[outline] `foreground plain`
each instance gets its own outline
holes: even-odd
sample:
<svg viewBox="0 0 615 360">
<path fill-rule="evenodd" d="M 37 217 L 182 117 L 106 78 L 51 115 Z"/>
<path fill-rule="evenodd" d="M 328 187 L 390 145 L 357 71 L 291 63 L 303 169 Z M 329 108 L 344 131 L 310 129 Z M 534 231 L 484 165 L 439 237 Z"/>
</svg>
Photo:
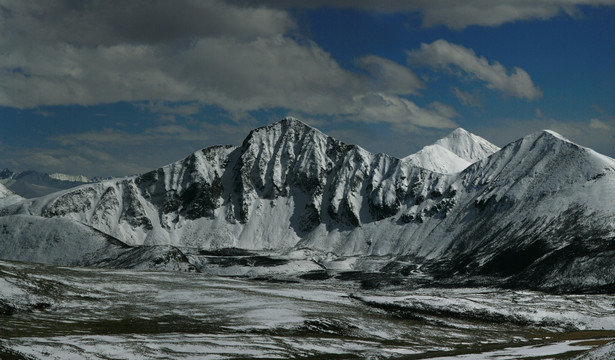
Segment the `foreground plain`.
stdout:
<svg viewBox="0 0 615 360">
<path fill-rule="evenodd" d="M 615 297 L 608 295 L 550 295 L 538 292 L 505 290 L 492 288 L 436 288 L 369 290 L 339 276 L 321 280 L 286 277 L 224 277 L 192 273 L 73 268 L 0 261 L 0 357 L 4 359 L 223 359 L 252 358 L 271 359 L 304 358 L 313 359 L 390 358 L 417 359 L 421 358 L 512 359 L 570 359 L 591 351 L 611 352 L 607 344 L 615 339 Z"/>
</svg>

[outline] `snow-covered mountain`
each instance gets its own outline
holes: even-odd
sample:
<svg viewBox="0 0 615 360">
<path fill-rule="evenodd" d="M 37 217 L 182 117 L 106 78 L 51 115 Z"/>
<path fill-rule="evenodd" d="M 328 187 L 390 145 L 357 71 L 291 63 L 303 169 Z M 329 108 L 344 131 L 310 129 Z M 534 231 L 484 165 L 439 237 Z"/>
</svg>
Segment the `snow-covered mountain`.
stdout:
<svg viewBox="0 0 615 360">
<path fill-rule="evenodd" d="M 33 170 L 29 170 L 21 172 L 15 172 L 5 168 L 0 173 L 0 183 L 4 184 L 7 188 L 24 197 L 29 198 L 33 198 L 53 193 L 58 191 L 75 187 L 90 182 L 88 178 L 84 176 L 76 176 L 63 174 L 59 173 L 49 174 L 38 172 Z"/>
<path fill-rule="evenodd" d="M 439 140 L 433 144 L 426 146 L 418 152 L 404 158 L 403 161 L 409 164 L 427 169 L 436 172 L 448 174 L 460 172 L 476 161 L 483 159 L 500 150 L 500 148 L 484 139 L 476 135 L 472 134 L 459 127 L 446 137 Z"/>
<path fill-rule="evenodd" d="M 509 276 L 515 284 L 527 283 L 531 277 L 533 287 L 554 288 L 574 284 L 579 288 L 613 286 L 615 270 L 615 160 L 573 143 L 550 131 L 537 132 L 499 149 L 484 140 L 459 129 L 435 144 L 468 163 L 481 159 L 457 173 L 447 163 L 441 171 L 431 171 L 406 159 L 401 160 L 384 154 L 372 154 L 358 146 L 345 144 L 293 118 L 251 131 L 240 147 L 216 146 L 201 150 L 180 161 L 142 175 L 88 184 L 35 199 L 23 201 L 0 209 L 0 213 L 71 219 L 80 222 L 131 245 L 167 245 L 214 249 L 231 247 L 287 253 L 299 249 L 342 256 L 401 256 L 414 259 L 433 273 L 445 276 L 456 274 Z M 424 153 L 424 158 L 437 165 L 438 161 Z"/>
</svg>

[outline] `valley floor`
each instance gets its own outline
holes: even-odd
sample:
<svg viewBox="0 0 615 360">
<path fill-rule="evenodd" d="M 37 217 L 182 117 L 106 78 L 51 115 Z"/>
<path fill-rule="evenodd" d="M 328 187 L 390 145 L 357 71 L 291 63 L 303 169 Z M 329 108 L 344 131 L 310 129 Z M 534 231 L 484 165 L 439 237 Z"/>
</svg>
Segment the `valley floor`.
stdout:
<svg viewBox="0 0 615 360">
<path fill-rule="evenodd" d="M 338 278 L 319 279 L 272 277 L 225 277 L 196 273 L 162 272 L 59 267 L 35 264 L 0 261 L 0 359 L 225 359 L 250 358 L 273 359 L 305 358 L 310 359 L 398 359 L 568 359 L 587 354 L 588 359 L 608 359 L 615 351 L 615 346 L 607 344 L 615 340 L 615 295 L 550 295 L 536 292 L 478 288 L 426 288 L 411 290 L 369 290 L 352 281 L 345 281 Z"/>
</svg>

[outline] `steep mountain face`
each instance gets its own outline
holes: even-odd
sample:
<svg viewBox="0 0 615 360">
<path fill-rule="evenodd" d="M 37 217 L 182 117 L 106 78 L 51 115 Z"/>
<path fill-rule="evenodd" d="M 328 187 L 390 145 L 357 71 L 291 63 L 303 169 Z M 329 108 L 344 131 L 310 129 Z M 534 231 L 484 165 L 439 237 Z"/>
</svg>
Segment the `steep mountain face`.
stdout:
<svg viewBox="0 0 615 360">
<path fill-rule="evenodd" d="M 473 163 L 487 157 L 500 150 L 497 146 L 480 137 L 470 133 L 463 129 L 459 128 L 444 138 L 439 140 L 433 144 L 425 147 L 418 152 L 403 159 L 403 161 L 411 165 L 421 167 L 436 172 L 448 174 L 456 173 L 463 170 Z"/>
<path fill-rule="evenodd" d="M 252 131 L 240 147 L 218 146 L 203 149 L 180 161 L 142 175 L 84 185 L 36 199 L 22 201 L 0 209 L 0 214 L 22 214 L 75 220 L 132 245 L 173 245 L 205 249 L 238 248 L 286 253 L 298 249 L 341 256 L 402 256 L 425 265 L 424 269 L 444 277 L 452 274 L 495 275 L 510 278 L 511 284 L 556 288 L 574 282 L 579 288 L 609 286 L 615 273 L 615 160 L 574 144 L 553 132 L 544 131 L 529 135 L 486 157 L 496 149 L 493 145 L 460 129 L 435 144 L 468 163 L 482 158 L 458 173 L 430 171 L 406 159 L 400 160 L 384 154 L 372 154 L 357 146 L 344 144 L 295 119 L 287 118 L 277 123 Z"/>
<path fill-rule="evenodd" d="M 408 165 L 384 154 L 374 155 L 359 147 L 342 143 L 295 119 L 288 118 L 272 125 L 252 131 L 240 147 L 211 147 L 195 153 L 181 161 L 140 176 L 91 184 L 19 204 L 4 211 L 40 215 L 46 217 L 64 217 L 80 221 L 133 245 L 170 244 L 211 248 L 236 246 L 251 249 L 272 249 L 285 251 L 295 246 L 300 239 L 325 232 L 338 234 L 397 215 L 404 204 L 421 202 L 433 194 L 441 194 L 446 176 Z M 361 252 L 367 250 L 355 244 L 343 252 Z"/>
<path fill-rule="evenodd" d="M 75 187 L 90 182 L 85 176 L 74 176 L 56 173 L 51 175 L 31 170 L 17 173 L 5 168 L 0 173 L 0 183 L 4 184 L 7 188 L 24 197 L 29 198 L 33 198 L 53 193 L 58 191 Z"/>
</svg>

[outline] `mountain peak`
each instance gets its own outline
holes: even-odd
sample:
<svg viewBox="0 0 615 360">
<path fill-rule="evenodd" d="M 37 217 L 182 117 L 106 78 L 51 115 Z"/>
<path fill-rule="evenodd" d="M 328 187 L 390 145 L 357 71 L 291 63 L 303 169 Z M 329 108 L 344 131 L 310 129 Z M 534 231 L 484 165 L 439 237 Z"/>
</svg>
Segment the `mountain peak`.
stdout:
<svg viewBox="0 0 615 360">
<path fill-rule="evenodd" d="M 548 138 L 555 139 L 571 143 L 573 143 L 573 142 L 562 135 L 552 130 L 548 129 L 544 129 L 529 135 L 528 138 L 538 138 L 543 137 Z"/>
<path fill-rule="evenodd" d="M 326 135 L 315 128 L 294 117 L 289 116 L 275 122 L 252 130 L 248 136 L 244 141 L 253 141 L 255 137 L 260 137 L 264 136 L 269 137 L 273 136 L 277 138 L 289 132 L 295 133 L 306 133 L 312 131 L 314 131 L 319 134 L 326 137 Z"/>
<path fill-rule="evenodd" d="M 291 116 L 287 116 L 278 121 L 257 129 L 255 130 L 266 129 L 267 129 L 279 127 L 288 127 L 299 128 L 316 129 L 302 121 L 297 118 Z"/>
<path fill-rule="evenodd" d="M 422 167 L 430 170 L 442 173 L 455 173 L 461 171 L 473 163 L 487 157 L 501 149 L 488 141 L 461 128 L 457 128 L 447 136 L 435 142 L 434 144 L 426 146 L 418 152 L 405 158 L 404 160 L 416 166 Z"/>
<path fill-rule="evenodd" d="M 468 136 L 473 134 L 464 129 L 460 127 L 452 131 L 447 137 L 449 137 L 454 136 L 452 137 L 459 136 Z"/>
<path fill-rule="evenodd" d="M 462 128 L 457 128 L 447 136 L 435 142 L 435 144 L 439 145 L 449 150 L 461 158 L 471 163 L 473 163 L 487 157 L 500 150 L 500 148 L 481 137 L 471 133 Z"/>
</svg>

